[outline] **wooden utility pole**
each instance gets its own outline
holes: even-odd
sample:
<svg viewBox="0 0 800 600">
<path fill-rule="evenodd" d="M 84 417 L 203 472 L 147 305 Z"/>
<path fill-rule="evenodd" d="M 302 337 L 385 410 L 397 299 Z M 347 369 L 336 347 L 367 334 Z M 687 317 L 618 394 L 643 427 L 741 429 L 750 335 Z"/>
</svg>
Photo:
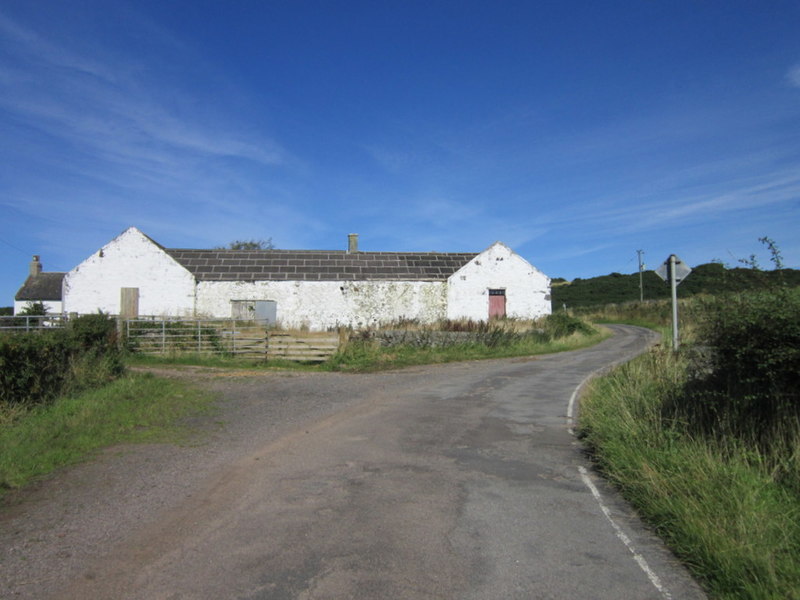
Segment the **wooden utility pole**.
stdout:
<svg viewBox="0 0 800 600">
<path fill-rule="evenodd" d="M 642 261 L 642 256 L 644 253 L 644 251 L 640 249 L 641 250 L 637 250 L 639 270 L 639 278 L 640 298 L 640 302 L 643 302 L 643 275 L 644 265 Z"/>
</svg>

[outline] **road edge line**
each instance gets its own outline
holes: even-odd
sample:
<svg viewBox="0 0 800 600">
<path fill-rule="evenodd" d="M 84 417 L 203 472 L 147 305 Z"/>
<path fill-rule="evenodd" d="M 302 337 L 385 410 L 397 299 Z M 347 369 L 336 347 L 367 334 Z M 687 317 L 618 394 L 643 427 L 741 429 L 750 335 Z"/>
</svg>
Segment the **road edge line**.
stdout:
<svg viewBox="0 0 800 600">
<path fill-rule="evenodd" d="M 671 595 L 658 576 L 649 565 L 646 560 L 637 550 L 633 543 L 617 522 L 613 518 L 610 510 L 606 505 L 598 489 L 591 480 L 587 469 L 579 464 L 578 469 L 582 481 L 589 490 L 606 518 L 612 526 L 616 535 L 631 553 L 634 560 L 641 569 L 658 592 L 667 600 L 673 600 Z M 574 390 L 568 402 L 566 415 L 567 429 L 571 436 L 575 437 L 574 426 L 574 413 L 576 401 L 585 385 L 592 379 L 634 358 L 639 355 L 617 360 L 592 372 L 583 379 Z M 646 342 L 643 352 L 648 350 L 651 346 L 657 343 L 657 339 L 650 338 Z"/>
<path fill-rule="evenodd" d="M 664 598 L 668 600 L 672 599 L 671 594 L 661 582 L 660 578 L 657 575 L 651 568 L 644 557 L 637 551 L 633 543 L 613 518 L 609 509 L 604 502 L 600 492 L 591 480 L 585 467 L 579 466 L 577 467 L 583 482 L 589 489 L 607 520 L 609 521 L 617 536 L 631 553 L 635 561 L 645 574 L 653 585 Z"/>
</svg>

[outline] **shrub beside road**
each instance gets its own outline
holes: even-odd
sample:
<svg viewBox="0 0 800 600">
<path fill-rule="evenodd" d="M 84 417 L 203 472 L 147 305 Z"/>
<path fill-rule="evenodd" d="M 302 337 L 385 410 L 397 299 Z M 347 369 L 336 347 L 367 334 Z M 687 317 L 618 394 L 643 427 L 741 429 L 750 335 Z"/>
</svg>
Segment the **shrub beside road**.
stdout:
<svg viewBox="0 0 800 600">
<path fill-rule="evenodd" d="M 662 346 L 594 381 L 582 401 L 579 433 L 599 467 L 693 571 L 714 598 L 800 598 L 800 374 L 800 290 L 782 287 L 756 292 L 694 300 L 682 307 L 687 337 L 679 355 Z M 624 308 L 617 307 L 612 318 L 624 320 Z M 642 318 L 640 305 L 633 307 L 637 318 Z M 657 308 L 651 319 L 662 323 Z"/>
</svg>

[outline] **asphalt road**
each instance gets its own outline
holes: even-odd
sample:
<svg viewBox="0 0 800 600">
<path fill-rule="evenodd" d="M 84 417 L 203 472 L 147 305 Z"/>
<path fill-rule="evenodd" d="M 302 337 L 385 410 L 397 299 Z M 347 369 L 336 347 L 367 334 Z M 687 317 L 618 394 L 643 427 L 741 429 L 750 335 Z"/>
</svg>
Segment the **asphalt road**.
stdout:
<svg viewBox="0 0 800 600">
<path fill-rule="evenodd" d="M 544 357 L 460 363 L 372 375 L 325 374 L 233 377 L 198 375 L 199 383 L 222 394 L 221 428 L 210 431 L 202 445 L 179 448 L 164 445 L 116 450 L 89 464 L 66 470 L 18 498 L 0 517 L 0 593 L 3 597 L 81 599 L 516 599 L 689 599 L 705 597 L 691 578 L 608 487 L 594 475 L 567 427 L 568 405 L 577 387 L 593 372 L 641 352 L 654 338 L 645 330 L 614 325 L 616 335 L 594 348 Z"/>
</svg>

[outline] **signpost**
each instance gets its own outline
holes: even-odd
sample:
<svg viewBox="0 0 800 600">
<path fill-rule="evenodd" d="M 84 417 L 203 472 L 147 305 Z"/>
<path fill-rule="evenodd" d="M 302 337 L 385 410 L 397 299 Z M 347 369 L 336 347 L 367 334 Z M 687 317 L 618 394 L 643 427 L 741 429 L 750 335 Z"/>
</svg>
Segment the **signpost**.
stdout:
<svg viewBox="0 0 800 600">
<path fill-rule="evenodd" d="M 681 283 L 693 270 L 675 255 L 675 254 L 671 254 L 668 259 L 654 272 L 665 281 L 671 285 L 672 304 L 673 338 L 673 350 L 677 352 L 679 348 L 678 325 L 677 294 L 677 285 Z"/>
</svg>

